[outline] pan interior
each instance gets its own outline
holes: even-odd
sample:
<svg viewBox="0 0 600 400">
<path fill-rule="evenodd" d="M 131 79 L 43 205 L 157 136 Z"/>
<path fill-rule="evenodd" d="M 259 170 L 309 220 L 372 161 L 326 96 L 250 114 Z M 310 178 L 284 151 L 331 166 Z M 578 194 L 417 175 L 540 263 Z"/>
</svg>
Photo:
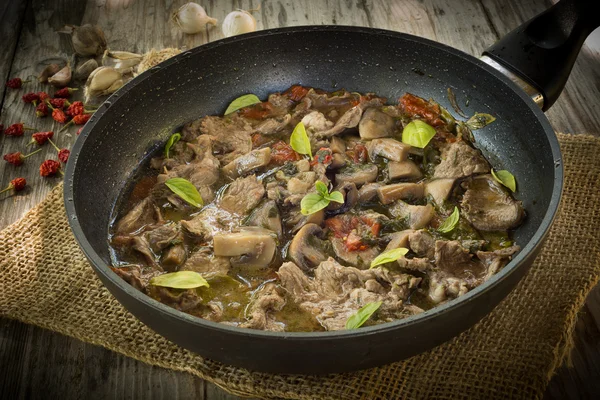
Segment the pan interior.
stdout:
<svg viewBox="0 0 600 400">
<path fill-rule="evenodd" d="M 253 93 L 263 99 L 270 93 L 283 90 L 293 84 L 322 88 L 329 91 L 343 88 L 351 91 L 376 93 L 395 102 L 405 92 L 436 100 L 456 116 L 447 98 L 447 88 L 452 88 L 463 111 L 470 116 L 475 112 L 486 112 L 495 116 L 497 121 L 483 129 L 475 131 L 476 143 L 496 169 L 507 169 L 515 175 L 518 187 L 517 198 L 522 201 L 527 212 L 527 220 L 517 231 L 515 240 L 523 246 L 534 236 L 549 208 L 554 188 L 555 170 L 552 148 L 546 134 L 549 125 L 539 118 L 522 96 L 496 75 L 487 71 L 473 58 L 448 47 L 407 35 L 367 29 L 338 27 L 327 28 L 275 30 L 213 43 L 189 51 L 141 75 L 109 99 L 90 122 L 75 147 L 76 158 L 69 168 L 73 173 L 68 190 L 80 228 L 90 245 L 86 253 L 94 252 L 106 265 L 110 263 L 108 230 L 115 204 L 121 191 L 144 159 L 184 123 L 206 115 L 222 113 L 230 101 L 242 94 Z"/>
</svg>

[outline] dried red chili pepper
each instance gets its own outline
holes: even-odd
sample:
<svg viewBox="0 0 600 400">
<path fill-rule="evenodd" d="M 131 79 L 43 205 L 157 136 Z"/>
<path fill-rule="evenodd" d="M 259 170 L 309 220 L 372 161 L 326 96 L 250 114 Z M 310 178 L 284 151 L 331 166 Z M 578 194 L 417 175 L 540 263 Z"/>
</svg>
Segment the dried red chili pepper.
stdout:
<svg viewBox="0 0 600 400">
<path fill-rule="evenodd" d="M 42 91 L 37 93 L 40 101 L 42 101 L 42 102 L 50 98 L 50 97 L 47 93 Z"/>
<path fill-rule="evenodd" d="M 67 149 L 61 149 L 58 153 L 58 157 L 60 161 L 66 164 L 70 155 L 70 151 Z"/>
<path fill-rule="evenodd" d="M 64 112 L 64 111 L 58 108 L 55 108 L 52 113 L 52 118 L 56 121 L 62 124 L 66 123 L 67 121 L 67 117 Z"/>
<path fill-rule="evenodd" d="M 26 126 L 22 123 L 16 123 L 9 126 L 9 127 L 4 130 L 4 134 L 8 136 L 22 136 L 24 132 L 24 130 L 34 130 L 36 129 L 32 128 Z"/>
<path fill-rule="evenodd" d="M 13 153 L 9 153 L 3 156 L 4 160 L 13 165 L 18 166 L 22 165 L 25 159 L 41 151 L 43 149 L 39 149 L 35 151 L 26 155 L 21 154 L 23 153 L 17 152 Z"/>
<path fill-rule="evenodd" d="M 23 83 L 26 83 L 30 81 L 28 80 L 24 81 L 20 78 L 16 77 L 18 78 L 13 78 L 7 81 L 6 86 L 13 89 L 19 89 L 22 87 Z"/>
<path fill-rule="evenodd" d="M 290 100 L 297 102 L 301 100 L 301 99 L 305 97 L 309 90 L 309 88 L 304 87 L 300 85 L 293 85 L 287 90 L 282 94 L 289 96 Z"/>
<path fill-rule="evenodd" d="M 37 143 L 38 145 L 42 145 L 44 144 L 53 137 L 54 133 L 53 131 L 49 131 L 45 132 L 38 132 L 32 135 L 32 139 L 29 144 Z"/>
<path fill-rule="evenodd" d="M 14 179 L 10 181 L 10 183 L 6 189 L 0 190 L 0 194 L 13 189 L 17 192 L 20 191 L 24 189 L 26 185 L 26 181 L 25 178 L 20 177 Z"/>
<path fill-rule="evenodd" d="M 31 92 L 22 96 L 22 100 L 26 103 L 30 104 L 32 103 L 35 105 L 38 103 L 36 102 L 40 100 L 38 93 Z"/>
<path fill-rule="evenodd" d="M 70 105 L 69 106 L 66 112 L 66 114 L 72 117 L 79 115 L 84 113 L 84 106 L 83 102 L 79 101 L 75 101 Z"/>
<path fill-rule="evenodd" d="M 36 115 L 38 118 L 45 117 L 49 114 L 49 109 L 48 105 L 44 102 L 42 102 L 36 106 Z"/>
<path fill-rule="evenodd" d="M 73 91 L 75 91 L 79 89 L 75 88 L 66 87 L 59 90 L 54 93 L 54 98 L 69 98 Z"/>
<path fill-rule="evenodd" d="M 69 106 L 70 104 L 67 99 L 61 98 L 56 98 L 52 99 L 48 99 L 47 101 L 51 107 L 62 109 L 66 106 Z"/>
<path fill-rule="evenodd" d="M 420 116 L 428 123 L 434 127 L 440 126 L 445 124 L 440 117 L 441 109 L 440 111 L 439 105 L 432 103 L 422 98 L 406 92 L 399 100 L 399 102 L 403 107 L 405 112 L 412 116 Z"/>
<path fill-rule="evenodd" d="M 39 170 L 42 177 L 46 177 L 54 175 L 60 171 L 60 163 L 54 160 L 45 160 L 40 166 Z"/>
<path fill-rule="evenodd" d="M 80 135 L 84 127 L 83 126 L 79 128 L 76 133 L 78 135 Z"/>
<path fill-rule="evenodd" d="M 83 114 L 79 115 L 76 115 L 73 119 L 74 123 L 77 125 L 83 125 L 88 122 L 89 119 L 91 118 L 92 114 Z"/>
</svg>

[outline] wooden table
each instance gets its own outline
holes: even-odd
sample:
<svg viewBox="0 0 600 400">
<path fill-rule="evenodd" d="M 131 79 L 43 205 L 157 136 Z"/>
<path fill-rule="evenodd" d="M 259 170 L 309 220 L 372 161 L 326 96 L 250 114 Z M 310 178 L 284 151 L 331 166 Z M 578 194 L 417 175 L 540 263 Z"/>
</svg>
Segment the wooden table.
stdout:
<svg viewBox="0 0 600 400">
<path fill-rule="evenodd" d="M 21 95 L 27 91 L 47 90 L 36 82 L 27 85 L 26 90 L 16 91 L 4 87 L 8 77 L 37 75 L 43 65 L 57 59 L 68 59 L 72 53 L 69 37 L 54 32 L 65 24 L 81 25 L 85 23 L 99 24 L 105 32 L 111 49 L 139 52 L 168 47 L 191 48 L 222 37 L 220 26 L 196 35 L 182 35 L 168 20 L 171 13 L 186 1 L 132 0 L 57 0 L 46 2 L 36 0 L 6 1 L 0 3 L 0 44 L 0 102 L 2 106 L 0 121 L 6 125 L 19 121 L 43 130 L 57 129 L 49 118 L 37 120 L 30 106 L 21 102 Z M 236 399 L 213 385 L 189 375 L 150 366 L 96 346 L 11 320 L 0 319 L 0 398 L 81 398 L 91 396 L 95 398 L 181 398 Z M 369 26 L 411 33 L 438 41 L 476 55 L 516 26 L 550 6 L 550 0 L 512 1 L 492 0 L 361 0 L 353 2 L 338 0 L 317 1 L 303 0 L 218 2 L 199 0 L 210 15 L 221 21 L 233 8 L 254 9 L 261 5 L 260 11 L 255 13 L 259 29 L 308 24 L 335 24 Z M 547 115 L 554 128 L 563 132 L 600 134 L 600 31 L 596 31 L 583 48 L 563 94 Z M 600 396 L 600 288 L 590 295 L 577 324 L 576 346 L 572 354 L 573 368 L 561 367 L 545 394 L 547 398 L 582 398 Z M 42 179 L 37 172 L 40 160 L 55 156 L 53 148 L 46 145 L 36 159 L 16 169 L 2 162 L 0 168 L 0 186 L 4 187 L 16 176 L 26 176 L 31 187 L 20 195 L 0 197 L 0 229 L 17 220 L 29 209 L 43 199 L 59 179 Z M 22 150 L 25 139 L 4 137 L 0 139 L 1 154 Z M 70 147 L 75 140 L 74 129 L 68 134 L 60 134 L 55 138 L 60 147 Z"/>
</svg>

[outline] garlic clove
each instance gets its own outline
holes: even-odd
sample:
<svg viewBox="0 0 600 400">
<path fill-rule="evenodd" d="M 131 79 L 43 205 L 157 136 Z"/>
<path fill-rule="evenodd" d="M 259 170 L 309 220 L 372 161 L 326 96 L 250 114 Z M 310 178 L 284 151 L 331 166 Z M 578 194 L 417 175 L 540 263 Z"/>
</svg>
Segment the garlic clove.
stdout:
<svg viewBox="0 0 600 400">
<path fill-rule="evenodd" d="M 107 47 L 105 36 L 102 30 L 97 25 L 86 24 L 82 26 L 76 26 L 68 25 L 62 28 L 57 32 L 62 33 L 70 33 L 73 46 L 76 53 L 82 56 L 98 56 L 104 53 Z"/>
<path fill-rule="evenodd" d="M 256 19 L 252 16 L 250 12 L 243 10 L 236 10 L 228 14 L 223 21 L 222 28 L 223 33 L 225 37 L 230 37 L 235 35 L 247 33 L 256 31 L 257 24 Z"/>
<path fill-rule="evenodd" d="M 48 78 L 48 83 L 49 83 L 56 87 L 63 87 L 67 86 L 70 82 L 72 77 L 72 73 L 69 61 L 66 66 Z"/>
<path fill-rule="evenodd" d="M 195 34 L 207 28 L 207 24 L 214 26 L 218 23 L 217 19 L 209 17 L 203 7 L 198 4 L 193 2 L 189 2 L 180 7 L 172 16 L 172 18 L 181 31 L 188 34 Z"/>
<path fill-rule="evenodd" d="M 139 54 L 122 51 L 112 51 L 106 50 L 102 58 L 102 65 L 112 67 L 116 69 L 120 72 L 125 73 L 138 65 L 142 61 L 143 56 Z"/>
<path fill-rule="evenodd" d="M 48 78 L 54 75 L 61 70 L 61 67 L 57 64 L 53 63 L 46 66 L 38 76 L 38 80 L 40 83 L 44 83 L 48 82 Z"/>
<path fill-rule="evenodd" d="M 76 69 L 74 73 L 74 78 L 80 80 L 86 80 L 93 71 L 98 68 L 98 64 L 96 60 L 94 59 L 90 59 L 80 64 Z"/>
<path fill-rule="evenodd" d="M 96 92 L 101 92 L 110 88 L 113 83 L 118 80 L 122 78 L 122 74 L 114 68 L 110 67 L 103 66 L 94 70 L 87 79 L 86 86 L 89 90 Z"/>
</svg>

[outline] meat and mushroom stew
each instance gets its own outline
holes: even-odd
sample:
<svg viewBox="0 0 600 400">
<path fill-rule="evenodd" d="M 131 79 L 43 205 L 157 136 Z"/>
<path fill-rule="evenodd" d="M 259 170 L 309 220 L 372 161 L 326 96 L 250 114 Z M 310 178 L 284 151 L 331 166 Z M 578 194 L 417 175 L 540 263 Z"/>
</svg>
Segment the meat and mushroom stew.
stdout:
<svg viewBox="0 0 600 400">
<path fill-rule="evenodd" d="M 474 144 L 472 131 L 494 121 L 489 114 L 476 114 L 467 121 L 458 120 L 437 103 L 406 93 L 394 105 L 378 95 L 339 91 L 332 93 L 296 85 L 282 93 L 273 93 L 262 103 L 254 94 L 237 98 L 222 116 L 207 116 L 186 125 L 170 138 L 159 156 L 152 158 L 146 171 L 123 195 L 109 238 L 113 253 L 113 270 L 134 287 L 165 304 L 198 317 L 240 327 L 277 331 L 315 331 L 349 329 L 387 322 L 413 315 L 455 298 L 483 283 L 505 266 L 520 248 L 511 241 L 511 231 L 520 225 L 525 213 L 521 203 L 512 197 L 516 181 L 509 171 L 495 171 Z"/>
</svg>

